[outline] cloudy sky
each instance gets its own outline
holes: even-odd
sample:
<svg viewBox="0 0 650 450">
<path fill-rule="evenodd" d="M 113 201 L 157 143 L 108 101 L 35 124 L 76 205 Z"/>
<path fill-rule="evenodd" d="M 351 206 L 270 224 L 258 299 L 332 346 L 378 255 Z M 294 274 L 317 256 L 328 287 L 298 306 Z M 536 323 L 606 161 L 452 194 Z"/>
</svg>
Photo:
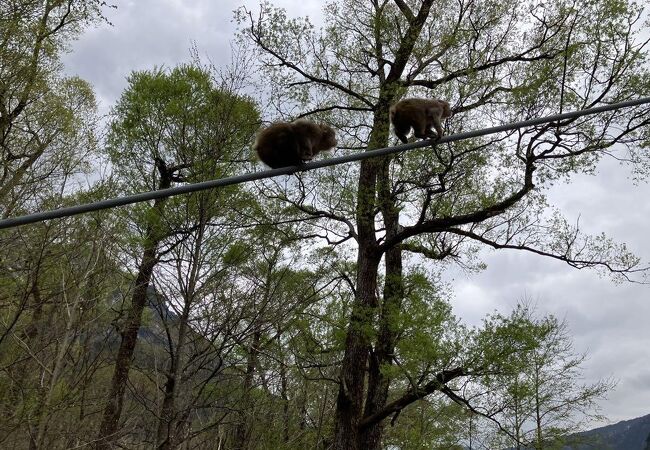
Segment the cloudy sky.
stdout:
<svg viewBox="0 0 650 450">
<path fill-rule="evenodd" d="M 507 314 L 522 297 L 533 300 L 540 314 L 550 313 L 567 320 L 573 336 L 576 350 L 590 354 L 584 370 L 587 382 L 610 376 L 618 380 L 618 386 L 602 404 L 602 411 L 612 422 L 650 414 L 650 286 L 627 284 L 618 285 L 589 271 L 577 271 L 559 262 L 515 252 L 485 251 L 485 260 L 489 268 L 480 274 L 449 273 L 447 278 L 454 283 L 454 312 L 469 324 L 479 324 L 484 314 L 497 310 Z M 230 42 L 236 27 L 231 21 L 233 9 L 243 4 L 255 9 L 257 0 L 121 0 L 118 9 L 106 11 L 112 24 L 89 30 L 73 45 L 72 52 L 64 58 L 67 72 L 80 76 L 93 84 L 103 112 L 107 112 L 126 86 L 126 77 L 131 71 L 159 66 L 173 66 L 189 59 L 189 49 L 194 41 L 202 56 L 207 56 L 217 65 L 230 61 Z M 626 169 L 610 161 L 602 164 L 596 177 L 577 176 L 570 185 L 556 186 L 550 193 L 550 200 L 564 211 L 569 220 L 579 219 L 585 232 L 605 234 L 624 243 L 646 262 L 650 264 L 650 241 L 648 223 L 650 216 L 650 186 L 646 183 L 636 186 L 630 181 Z M 295 15 L 309 15 L 318 21 L 322 2 L 315 0 L 274 0 L 274 4 L 285 6 Z"/>
</svg>

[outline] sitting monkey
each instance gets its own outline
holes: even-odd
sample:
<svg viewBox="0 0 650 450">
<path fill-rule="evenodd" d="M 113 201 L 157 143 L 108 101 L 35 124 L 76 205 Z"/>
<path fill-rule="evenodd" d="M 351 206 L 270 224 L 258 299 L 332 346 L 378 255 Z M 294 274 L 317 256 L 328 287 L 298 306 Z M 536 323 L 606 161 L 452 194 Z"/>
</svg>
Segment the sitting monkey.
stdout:
<svg viewBox="0 0 650 450">
<path fill-rule="evenodd" d="M 293 122 L 277 122 L 260 131 L 253 147 L 256 151 L 261 161 L 272 168 L 277 168 L 302 164 L 305 161 L 309 161 L 322 151 L 329 150 L 337 145 L 335 133 L 331 127 L 314 123 L 304 119 L 299 119 Z"/>
<path fill-rule="evenodd" d="M 441 124 L 441 119 L 451 117 L 452 113 L 449 103 L 445 101 L 436 99 L 429 99 L 412 98 L 402 100 L 390 107 L 390 120 L 393 124 L 396 136 L 404 143 L 408 143 L 406 135 L 413 127 L 415 137 L 423 139 L 437 137 L 439 140 L 443 135 L 443 130 Z M 431 126 L 435 128 L 437 134 L 434 134 Z"/>
</svg>

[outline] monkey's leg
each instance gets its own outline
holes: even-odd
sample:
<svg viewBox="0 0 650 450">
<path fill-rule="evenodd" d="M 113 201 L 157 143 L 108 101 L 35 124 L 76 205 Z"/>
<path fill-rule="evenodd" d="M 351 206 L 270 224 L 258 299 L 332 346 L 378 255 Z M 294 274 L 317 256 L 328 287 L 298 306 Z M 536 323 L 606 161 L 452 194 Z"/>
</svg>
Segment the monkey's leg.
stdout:
<svg viewBox="0 0 650 450">
<path fill-rule="evenodd" d="M 426 130 L 426 134 L 424 138 L 429 139 L 440 139 L 440 135 L 435 132 L 429 126 Z"/>
<path fill-rule="evenodd" d="M 437 134 L 437 138 L 440 139 L 443 135 L 444 133 L 439 120 L 434 120 L 433 127 L 434 125 Z"/>
<path fill-rule="evenodd" d="M 395 125 L 394 128 L 395 135 L 399 138 L 402 143 L 407 143 L 408 141 L 406 134 L 410 131 L 410 125 L 409 127 L 405 127 L 397 125 Z"/>
<path fill-rule="evenodd" d="M 298 155 L 301 161 L 307 161 L 311 160 L 315 156 L 313 150 L 311 139 L 307 138 L 298 140 Z"/>
<path fill-rule="evenodd" d="M 416 124 L 416 126 L 414 126 L 414 136 L 420 139 L 426 139 L 434 137 L 432 133 L 432 130 L 426 125 L 428 124 Z"/>
</svg>

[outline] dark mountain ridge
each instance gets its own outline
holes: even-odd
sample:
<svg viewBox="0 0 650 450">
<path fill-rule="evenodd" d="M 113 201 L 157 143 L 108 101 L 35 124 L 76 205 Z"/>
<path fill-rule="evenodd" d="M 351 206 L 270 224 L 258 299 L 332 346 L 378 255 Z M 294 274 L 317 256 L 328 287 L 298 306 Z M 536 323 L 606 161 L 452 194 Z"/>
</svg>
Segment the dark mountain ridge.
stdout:
<svg viewBox="0 0 650 450">
<path fill-rule="evenodd" d="M 647 415 L 633 419 L 621 421 L 615 424 L 610 425 L 571 435 L 569 439 L 570 445 L 565 447 L 563 450 L 650 450 L 650 415 Z"/>
</svg>

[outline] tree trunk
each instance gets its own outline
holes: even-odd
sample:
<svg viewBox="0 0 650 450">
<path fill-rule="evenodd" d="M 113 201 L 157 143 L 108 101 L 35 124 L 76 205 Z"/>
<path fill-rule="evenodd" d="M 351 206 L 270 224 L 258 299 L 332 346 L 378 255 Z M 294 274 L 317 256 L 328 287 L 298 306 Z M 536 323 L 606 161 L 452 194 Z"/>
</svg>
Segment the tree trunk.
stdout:
<svg viewBox="0 0 650 450">
<path fill-rule="evenodd" d="M 141 324 L 142 314 L 147 301 L 148 289 L 153 270 L 157 262 L 156 256 L 158 241 L 149 241 L 144 250 L 142 260 L 139 266 L 130 308 L 121 336 L 121 341 L 116 360 L 108 398 L 99 431 L 97 449 L 112 449 L 112 442 L 117 438 L 118 426 L 123 404 L 123 399 L 138 333 Z"/>
<path fill-rule="evenodd" d="M 178 421 L 178 414 L 176 402 L 180 388 L 182 365 L 181 355 L 184 349 L 188 328 L 187 322 L 189 315 L 191 302 L 186 302 L 180 320 L 177 345 L 175 352 L 172 356 L 169 370 L 166 376 L 165 390 L 164 397 L 159 416 L 160 418 L 157 432 L 158 440 L 157 450 L 169 450 L 177 447 L 179 439 L 178 433 L 181 427 Z"/>
<path fill-rule="evenodd" d="M 280 367 L 281 387 L 281 394 L 283 406 L 283 440 L 285 444 L 288 444 L 290 439 L 290 404 L 288 396 L 287 388 L 287 382 L 286 365 L 282 362 Z"/>
<path fill-rule="evenodd" d="M 516 396 L 514 400 L 514 416 L 515 438 L 516 449 L 521 450 L 522 446 L 521 439 L 521 426 L 519 412 L 519 400 L 518 389 L 519 391 L 518 382 L 518 378 L 515 378 L 515 388 Z"/>
<path fill-rule="evenodd" d="M 164 205 L 167 198 L 155 199 L 147 228 L 142 257 L 138 270 L 129 311 L 121 332 L 121 341 L 116 360 L 108 397 L 99 430 L 95 447 L 100 450 L 108 450 L 112 448 L 117 436 L 125 391 L 142 317 L 142 313 L 147 302 L 148 290 L 154 268 L 157 263 L 157 253 L 158 247 L 164 236 L 160 229 Z M 163 163 L 157 163 L 158 169 L 161 175 L 159 189 L 169 188 L 171 184 L 171 174 Z"/>
<path fill-rule="evenodd" d="M 371 346 L 367 330 L 373 326 L 373 320 L 377 304 L 377 275 L 381 254 L 378 249 L 374 226 L 376 186 L 379 161 L 375 159 L 369 159 L 361 162 L 357 196 L 357 217 L 358 243 L 357 272 L 355 296 L 345 344 L 345 351 L 341 370 L 339 391 L 337 399 L 334 448 L 338 450 L 353 450 L 358 448 L 358 424 L 362 416 L 363 408 L 363 399 L 368 358 Z M 380 97 L 380 106 L 375 113 L 373 128 L 368 147 L 370 149 L 382 147 L 388 140 L 388 112 L 391 98 L 384 93 Z"/>
<path fill-rule="evenodd" d="M 390 379 L 381 370 L 383 366 L 392 364 L 396 338 L 394 327 L 394 316 L 400 312 L 404 295 L 402 257 L 401 246 L 396 246 L 387 250 L 385 257 L 385 277 L 382 306 L 379 319 L 379 332 L 374 351 L 371 355 L 369 365 L 368 384 L 364 414 L 365 417 L 370 416 L 383 409 L 386 404 L 390 383 Z M 379 200 L 388 239 L 398 233 L 399 213 L 390 194 L 389 168 L 390 158 L 384 158 L 378 182 L 379 186 Z M 381 438 L 383 430 L 383 422 L 378 422 L 366 427 L 359 432 L 359 448 L 373 450 L 381 448 Z"/>
<path fill-rule="evenodd" d="M 243 387 L 243 396 L 241 406 L 240 418 L 235 430 L 235 440 L 233 448 L 239 450 L 246 450 L 248 447 L 248 442 L 250 437 L 249 422 L 248 418 L 250 405 L 250 392 L 253 386 L 254 375 L 257 365 L 257 358 L 259 351 L 259 346 L 262 334 L 258 326 L 254 333 L 251 345 L 249 349 L 248 355 L 246 372 Z"/>
<path fill-rule="evenodd" d="M 192 262 L 186 291 L 184 295 L 184 304 L 179 323 L 178 337 L 175 351 L 171 356 L 170 365 L 165 386 L 165 392 L 160 414 L 160 418 L 157 432 L 158 442 L 157 450 L 171 450 L 178 446 L 183 425 L 178 420 L 178 414 L 176 402 L 181 385 L 181 375 L 184 363 L 183 354 L 189 328 L 189 317 L 195 294 L 199 273 L 200 256 L 206 224 L 204 209 L 200 210 L 200 224 L 192 254 Z"/>
<path fill-rule="evenodd" d="M 63 337 L 59 343 L 57 353 L 52 371 L 50 376 L 49 385 L 45 393 L 43 403 L 39 408 L 39 412 L 36 442 L 36 449 L 45 449 L 45 438 L 49 420 L 45 415 L 50 411 L 55 391 L 66 363 L 65 358 L 71 344 L 76 337 L 73 328 L 77 319 L 78 303 L 79 303 L 81 294 L 79 294 L 74 303 L 68 307 L 68 317 L 66 321 L 66 328 Z"/>
<path fill-rule="evenodd" d="M 307 405 L 307 380 L 302 380 L 301 392 L 298 401 L 299 418 L 298 427 L 298 434 L 299 440 L 296 441 L 296 446 L 300 448 L 305 448 L 306 445 L 305 440 L 305 431 L 307 428 L 307 420 L 308 416 Z M 317 432 L 317 438 L 315 442 L 315 446 L 318 446 L 318 438 L 321 432 L 320 425 L 321 421 L 321 417 L 319 414 L 318 420 L 319 426 Z M 325 390 L 325 395 L 328 393 Z"/>
<path fill-rule="evenodd" d="M 358 242 L 357 275 L 355 297 L 346 339 L 345 350 L 340 379 L 341 383 L 337 400 L 334 448 L 338 450 L 356 450 L 366 443 L 380 442 L 381 426 L 371 426 L 360 435 L 358 427 L 363 409 L 363 396 L 365 389 L 365 375 L 370 346 L 366 330 L 373 328 L 373 317 L 377 304 L 376 294 L 378 265 L 382 255 L 379 250 L 374 227 L 377 185 L 377 178 L 382 160 L 370 159 L 361 162 L 357 195 L 357 226 Z M 416 41 L 429 15 L 434 0 L 423 0 L 417 14 L 409 18 L 409 24 L 387 76 L 380 75 L 381 82 L 378 101 L 374 110 L 373 125 L 367 149 L 384 148 L 388 144 L 389 128 L 389 109 L 401 87 L 399 80 L 412 53 Z M 388 388 L 388 382 L 376 371 L 375 378 L 371 381 L 373 388 L 367 399 L 373 403 L 368 408 L 376 409 L 386 402 L 381 400 L 383 391 Z M 387 273 L 397 272 L 401 284 L 401 252 L 397 250 L 390 255 L 391 263 L 399 258 L 399 265 L 392 266 Z M 390 339 L 380 337 L 378 351 L 392 353 Z M 386 208 L 385 222 L 389 223 L 397 217 Z M 382 182 L 389 183 L 388 179 L 383 177 Z M 385 194 L 380 200 L 388 200 Z M 381 364 L 379 360 L 370 364 Z M 393 226 L 397 227 L 398 222 L 394 221 Z M 387 228 L 387 232 L 395 231 Z"/>
<path fill-rule="evenodd" d="M 379 258 L 375 255 L 364 255 L 360 254 L 358 260 L 357 292 L 346 339 L 339 391 L 337 398 L 337 413 L 334 448 L 338 450 L 352 450 L 357 449 L 357 427 L 362 414 L 363 404 L 363 396 L 365 389 L 365 376 L 370 344 L 366 329 L 368 325 L 372 323 L 372 315 L 376 305 L 377 273 Z"/>
</svg>

